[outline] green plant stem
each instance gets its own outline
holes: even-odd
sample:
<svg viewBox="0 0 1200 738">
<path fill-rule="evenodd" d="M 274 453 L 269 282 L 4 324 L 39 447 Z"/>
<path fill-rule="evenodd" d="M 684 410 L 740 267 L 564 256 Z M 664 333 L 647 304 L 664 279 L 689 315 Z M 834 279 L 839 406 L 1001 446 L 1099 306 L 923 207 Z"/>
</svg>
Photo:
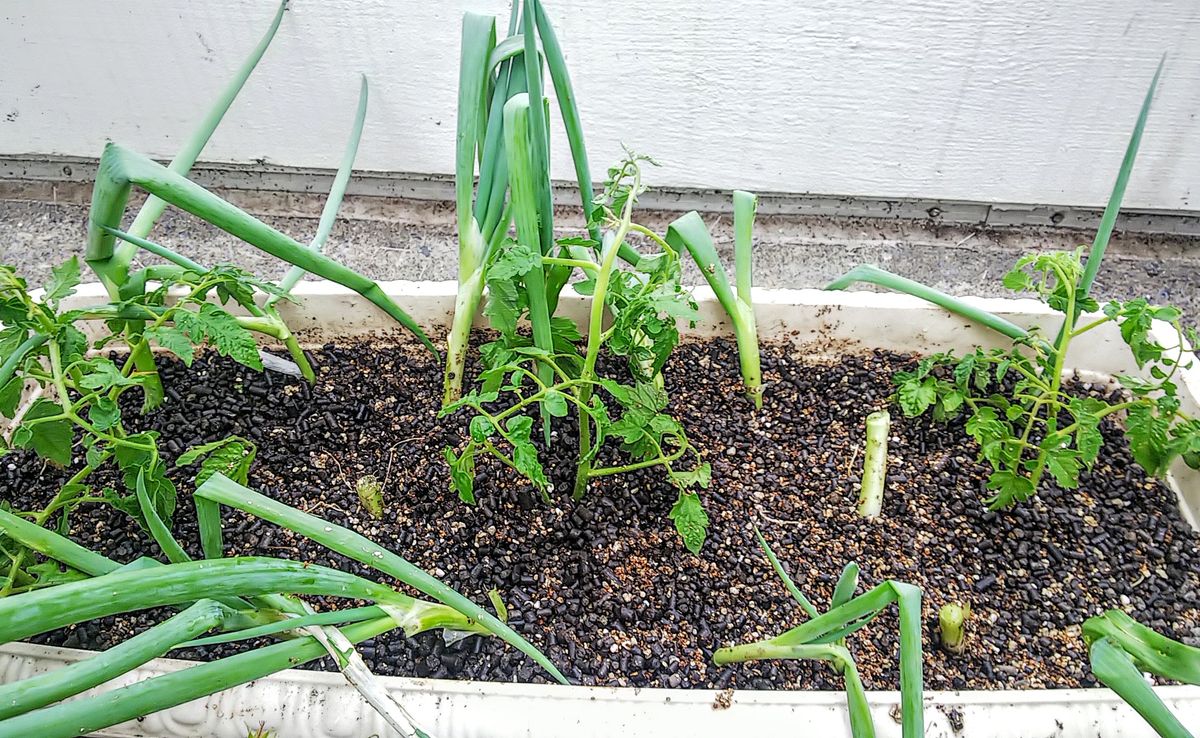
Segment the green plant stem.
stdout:
<svg viewBox="0 0 1200 738">
<path fill-rule="evenodd" d="M 480 126 L 486 115 L 486 92 L 490 69 L 488 59 L 496 43 L 495 20 L 488 16 L 468 11 L 462 18 L 459 70 L 455 165 L 455 194 L 458 246 L 458 286 L 451 328 L 447 338 L 447 356 L 444 383 L 443 405 L 448 405 L 460 399 L 470 332 L 484 289 L 488 242 L 479 220 L 487 220 L 486 214 L 475 215 L 472 205 L 475 188 L 476 152 L 482 149 L 480 142 L 491 131 L 480 132 Z M 482 162 L 480 188 L 485 191 L 493 186 L 493 177 L 489 175 L 493 156 Z M 476 203 L 486 205 L 489 199 L 486 195 Z"/>
<path fill-rule="evenodd" d="M 153 254 L 165 259 L 182 268 L 197 274 L 202 274 L 208 271 L 205 267 L 183 255 L 149 240 L 120 230 L 109 226 L 101 226 L 104 231 L 121 240 L 134 245 Z"/>
<path fill-rule="evenodd" d="M 579 376 L 584 382 L 579 394 L 579 400 L 584 405 L 589 405 L 592 394 L 592 381 L 596 376 L 595 369 L 602 340 L 605 300 L 611 275 L 620 246 L 628 234 L 632 220 L 632 210 L 640 184 L 640 174 L 635 174 L 634 182 L 624 206 L 620 223 L 615 233 L 605 237 L 607 241 L 602 251 L 600 269 L 596 275 L 589 316 L 587 343 L 584 365 Z M 590 421 L 582 411 L 579 418 L 579 449 L 580 457 L 572 497 L 576 500 L 582 499 L 586 492 L 588 480 L 591 474 L 591 461 L 583 458 L 591 447 L 591 434 Z"/>
<path fill-rule="evenodd" d="M 1068 286 L 1068 301 L 1066 315 L 1055 344 L 1054 361 L 1050 379 L 1050 387 L 1047 397 L 1051 399 L 1046 420 L 1046 436 L 1053 435 L 1057 430 L 1058 419 L 1056 410 L 1061 384 L 1064 365 L 1072 334 L 1078 291 L 1065 274 L 1056 269 L 1060 281 Z M 1037 489 L 1045 469 L 1047 455 L 1045 450 L 1039 450 L 1030 479 L 1035 490 Z M 1031 422 L 1037 417 L 1038 409 L 1036 405 L 1031 411 Z"/>
<path fill-rule="evenodd" d="M 325 279 L 334 281 L 358 293 L 383 310 L 414 334 L 437 356 L 437 350 L 418 325 L 384 293 L 377 283 L 306 247 L 183 177 L 140 155 L 111 143 L 106 146 L 99 165 L 90 214 L 87 253 L 87 260 L 104 283 L 119 285 L 124 272 L 119 264 L 112 264 L 114 236 L 103 227 L 115 228 L 119 223 L 129 197 L 132 184 L 136 185 L 189 212 L 270 254 Z"/>
<path fill-rule="evenodd" d="M 549 252 L 547 236 L 552 240 L 549 217 L 545 209 L 549 195 L 548 182 L 544 182 L 545 150 L 544 141 L 539 144 L 538 139 L 545 135 L 544 119 L 539 129 L 533 111 L 541 109 L 540 98 L 531 99 L 530 95 L 522 93 L 512 97 L 504 106 L 504 134 L 510 181 L 511 200 L 518 242 L 534 254 L 543 255 Z M 534 345 L 548 354 L 553 353 L 553 337 L 550 319 L 553 312 L 548 285 L 550 280 L 542 267 L 534 266 L 524 276 L 528 306 L 528 314 Z M 538 362 L 538 374 L 543 384 L 548 385 L 553 382 L 552 370 L 543 362 Z M 545 441 L 549 443 L 549 416 L 543 408 L 542 416 Z M 531 10 L 526 6 L 527 23 L 532 24 Z"/>
<path fill-rule="evenodd" d="M 8 536 L 39 553 L 92 576 L 100 576 L 120 568 L 119 564 L 85 548 L 45 528 L 42 523 L 28 521 L 0 508 L 0 529 Z"/>
<path fill-rule="evenodd" d="M 49 340 L 48 336 L 38 333 L 32 333 L 12 352 L 0 366 L 0 388 L 4 387 L 11 380 L 24 358 L 31 352 L 39 348 Z"/>
<path fill-rule="evenodd" d="M 1166 58 L 1165 53 L 1160 60 L 1143 100 L 1134 128 L 1127 145 L 1119 171 L 1087 259 L 1083 275 L 1079 283 L 1080 296 L 1087 296 L 1098 272 L 1118 216 L 1123 198 L 1136 158 L 1153 99 Z M 1064 326 L 1066 331 L 1072 330 L 1077 315 L 1071 311 Z"/>
<path fill-rule="evenodd" d="M 23 639 L 74 623 L 141 609 L 191 602 L 205 598 L 216 599 L 284 593 L 323 595 L 335 593 L 339 596 L 407 604 L 411 599 L 386 587 L 351 574 L 306 563 L 256 557 L 237 557 L 165 565 L 144 570 L 118 570 L 100 577 L 67 583 L 0 600 L 0 643 Z"/>
<path fill-rule="evenodd" d="M 360 93 L 354 122 L 338 169 L 318 223 L 318 228 L 307 248 L 318 253 L 323 247 L 331 232 L 336 221 L 338 210 L 343 199 L 351 177 L 354 163 L 364 127 L 368 101 L 368 83 L 365 75 L 360 75 Z M 305 271 L 296 265 L 290 269 L 278 285 L 283 294 L 290 293 L 303 277 Z M 271 307 L 280 299 L 280 295 L 271 295 L 266 302 L 266 307 Z"/>
<path fill-rule="evenodd" d="M 950 653 L 956 655 L 961 655 L 965 652 L 966 636 L 966 624 L 971 612 L 970 606 L 957 603 L 948 603 L 940 608 L 938 616 L 942 647 Z"/>
<path fill-rule="evenodd" d="M 799 645 L 783 646 L 765 642 L 760 642 L 738 646 L 718 649 L 712 657 L 717 666 L 738 662 L 775 659 L 819 660 L 828 661 L 845 677 L 848 709 L 852 735 L 856 738 L 874 738 L 875 732 L 866 693 L 853 658 L 844 646 L 833 644 Z"/>
<path fill-rule="evenodd" d="M 297 616 L 289 616 L 282 613 L 276 613 L 282 619 L 262 625 L 228 632 L 178 643 L 172 649 L 180 649 L 206 646 L 239 641 L 297 631 L 302 628 L 319 625 L 340 625 L 389 616 L 386 612 L 378 606 L 361 607 L 335 610 L 311 615 Z"/>
<path fill-rule="evenodd" d="M 543 263 L 552 265 L 578 268 L 593 275 L 599 272 L 600 266 L 594 262 L 577 259 L 557 257 L 542 257 Z"/>
<path fill-rule="evenodd" d="M 684 447 L 670 454 L 662 454 L 656 458 L 650 460 L 619 466 L 595 468 L 590 469 L 588 473 L 589 478 L 594 478 L 613 475 L 650 467 L 662 465 L 667 465 L 685 455 L 688 448 Z"/>
<path fill-rule="evenodd" d="M 1092 643 L 1089 652 L 1091 667 L 1098 680 L 1115 692 L 1152 726 L 1161 738 L 1195 738 L 1192 734 L 1166 706 L 1146 681 L 1141 671 L 1127 652 L 1109 638 L 1103 638 Z"/>
<path fill-rule="evenodd" d="M 690 211 L 672 222 L 668 227 L 666 241 L 678 251 L 686 250 L 692 257 L 732 324 L 738 346 L 739 362 L 747 395 L 759 409 L 762 403 L 761 371 L 756 320 L 752 303 L 749 299 L 751 288 L 749 274 L 740 277 L 736 291 L 721 261 L 711 236 L 703 220 L 696 211 Z M 741 193 L 750 197 L 748 202 L 745 197 L 735 198 L 735 241 L 735 246 L 748 273 L 749 252 L 752 246 L 750 239 L 753 220 L 753 196 L 748 193 Z"/>
<path fill-rule="evenodd" d="M 856 282 L 865 282 L 914 296 L 940 306 L 951 312 L 981 324 L 1015 340 L 1027 338 L 1029 334 L 1026 330 L 1006 320 L 944 293 L 911 280 L 870 265 L 860 265 L 827 285 L 824 290 L 844 290 Z"/>
<path fill-rule="evenodd" d="M 783 567 L 782 564 L 757 527 L 755 525 L 754 530 L 760 547 L 764 552 L 777 576 L 782 580 L 788 592 L 807 615 L 811 618 L 819 617 L 820 613 L 812 603 L 799 589 Z"/>
</svg>

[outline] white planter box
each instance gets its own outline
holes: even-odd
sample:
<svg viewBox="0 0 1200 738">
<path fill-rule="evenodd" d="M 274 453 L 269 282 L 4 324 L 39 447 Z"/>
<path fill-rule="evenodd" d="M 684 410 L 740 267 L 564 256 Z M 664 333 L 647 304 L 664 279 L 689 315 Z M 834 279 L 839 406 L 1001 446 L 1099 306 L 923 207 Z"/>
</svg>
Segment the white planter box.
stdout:
<svg viewBox="0 0 1200 738">
<path fill-rule="evenodd" d="M 849 736 L 844 693 L 819 691 L 732 691 L 573 687 L 385 677 L 384 682 L 435 738 L 531 738 L 641 736 L 660 738 L 743 735 Z M 767 289 L 756 293 L 759 330 L 765 340 L 789 340 L 801 354 L 831 356 L 877 348 L 918 353 L 1004 344 L 1001 337 L 922 301 L 902 295 Z M 291 670 L 99 733 L 111 737 L 245 738 L 246 731 L 263 723 L 284 738 L 354 738 L 386 734 L 383 722 L 337 674 Z M 1130 738 L 1156 735 L 1143 720 L 1108 689 L 925 692 L 926 735 L 930 738 Z M 374 335 L 383 338 L 397 329 L 388 317 L 356 295 L 330 283 L 304 283 L 297 291 L 301 305 L 281 305 L 285 318 L 306 343 Z M 1073 347 L 1066 365 L 1094 382 L 1138 370 L 1115 329 L 1109 324 Z M 454 300 L 455 284 L 395 282 L 382 285 L 422 325 L 438 330 L 448 326 Z M 11 682 L 86 657 L 89 652 L 24 644 L 0 646 L 0 682 Z M 976 299 L 971 301 L 1022 326 L 1055 325 L 1055 314 L 1033 300 Z M 1200 475 L 1179 462 L 1167 480 L 1179 496 L 1181 510 L 1195 528 L 1200 517 Z M 1200 734 L 1200 687 L 1159 687 L 1158 692 L 1188 728 Z M 870 696 L 880 737 L 900 736 L 899 724 L 889 715 L 900 704 L 897 692 L 874 692 Z M 709 290 L 696 289 L 705 320 L 688 335 L 707 336 L 728 333 L 728 324 Z M 1180 384 L 1184 410 L 1200 414 L 1200 367 L 1182 372 Z M 126 677 L 127 682 L 186 667 L 190 662 L 160 658 Z M 87 285 L 72 300 L 76 306 L 105 300 L 99 285 Z M 565 291 L 562 309 L 582 320 L 587 302 Z M 1174 334 L 1163 333 L 1161 343 L 1173 346 Z M 729 708 L 717 704 L 727 695 Z"/>
</svg>

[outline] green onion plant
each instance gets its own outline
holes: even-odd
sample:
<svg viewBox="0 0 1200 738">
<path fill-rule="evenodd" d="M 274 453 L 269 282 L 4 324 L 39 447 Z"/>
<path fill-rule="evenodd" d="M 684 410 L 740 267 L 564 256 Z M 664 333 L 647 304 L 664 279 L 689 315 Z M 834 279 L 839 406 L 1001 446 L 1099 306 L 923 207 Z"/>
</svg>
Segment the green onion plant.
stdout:
<svg viewBox="0 0 1200 738">
<path fill-rule="evenodd" d="M 558 39 L 540 0 L 514 1 L 505 38 L 498 43 L 495 18 L 469 12 L 463 18 L 460 55 L 455 175 L 456 209 L 459 251 L 458 288 L 452 325 L 448 338 L 443 403 L 449 405 L 461 397 L 469 337 L 488 280 L 487 272 L 514 219 L 525 218 L 522 239 L 532 239 L 541 255 L 578 258 L 599 244 L 599 223 L 589 222 L 589 238 L 578 243 L 554 241 L 553 196 L 549 173 L 549 102 L 543 95 L 548 83 L 554 88 L 573 163 L 584 216 L 590 219 L 595 195 L 575 94 Z M 571 268 L 557 263 L 546 270 L 545 310 L 535 306 L 528 315 L 536 336 L 544 341 L 550 332 L 548 323 Z M 514 139 L 522 139 L 517 186 L 527 188 L 523 213 L 517 211 L 516 198 L 511 196 Z M 632 262 L 637 256 L 628 245 L 621 245 L 622 257 Z M 507 129 L 511 122 L 524 126 L 520 135 Z M 536 225 L 530 220 L 536 212 Z"/>
<path fill-rule="evenodd" d="M 1200 650 L 1166 637 L 1139 623 L 1122 611 L 1111 610 L 1086 620 L 1082 627 L 1083 637 L 1088 645 L 1092 671 L 1100 681 L 1114 691 L 1143 717 L 1162 738 L 1194 738 L 1192 734 L 1166 706 L 1142 674 L 1148 673 L 1161 678 L 1192 685 L 1200 685 Z"/>
<path fill-rule="evenodd" d="M 1177 457 L 1200 469 L 1200 420 L 1181 411 L 1177 382 L 1178 372 L 1193 361 L 1187 345 L 1197 346 L 1196 330 L 1183 326 L 1178 308 L 1153 305 L 1143 298 L 1099 304 L 1090 291 L 1111 236 L 1141 140 L 1162 67 L 1161 61 L 1144 99 L 1107 207 L 1086 259 L 1082 249 L 1024 255 L 1003 279 L 1004 286 L 1019 293 L 1032 293 L 1064 317 L 1052 333 L 1023 328 L 961 300 L 874 267 L 861 266 L 829 285 L 828 289 L 842 289 L 859 280 L 926 299 L 1013 339 L 1011 349 L 975 350 L 960 357 L 944 353 L 921 359 L 915 370 L 896 373 L 896 400 L 907 417 L 930 412 L 939 419 L 967 413 L 966 431 L 979 443 L 981 457 L 992 466 L 987 504 L 993 509 L 1007 508 L 1034 495 L 1047 471 L 1061 488 L 1077 488 L 1080 473 L 1096 463 L 1103 441 L 1099 423 L 1109 415 L 1124 413 L 1126 434 L 1135 460 L 1151 475 L 1162 476 Z M 1118 376 L 1127 393 L 1125 400 L 1113 402 L 1070 394 L 1062 386 L 1066 357 L 1074 340 L 1106 324 L 1115 322 L 1136 363 L 1150 377 Z M 1163 345 L 1150 330 L 1156 321 L 1173 329 L 1174 339 Z"/>
<path fill-rule="evenodd" d="M 773 638 L 716 650 L 713 659 L 717 665 L 765 659 L 812 659 L 830 662 L 845 678 L 851 732 L 854 738 L 874 738 L 875 728 L 865 691 L 853 656 L 845 644 L 845 639 L 869 623 L 883 610 L 895 602 L 899 611 L 900 649 L 901 727 L 904 738 L 917 738 L 924 735 L 923 704 L 921 590 L 913 585 L 888 580 L 859 596 L 853 595 L 857 582 L 858 567 L 852 563 L 848 565 L 840 578 L 828 611 L 823 614 L 800 592 L 762 536 L 758 534 L 760 544 L 776 572 L 789 592 L 808 617 L 808 621 Z"/>
<path fill-rule="evenodd" d="M 353 532 L 259 494 L 216 471 L 194 493 L 204 558 L 191 561 L 167 531 L 154 531 L 171 564 L 143 558 L 123 566 L 16 515 L 0 510 L 0 530 L 6 539 L 16 541 L 46 558 L 47 563 L 73 573 L 69 580 L 0 598 L 0 644 L 93 619 L 168 605 L 180 613 L 112 648 L 55 672 L 0 686 L 0 736 L 70 736 L 94 731 L 217 692 L 332 653 L 349 678 L 401 735 L 425 735 L 400 706 L 392 704 L 354 652 L 352 644 L 398 628 L 410 636 L 434 628 L 456 633 L 495 635 L 523 651 L 562 683 L 566 680 L 545 656 L 496 617 L 398 555 Z M 303 562 L 261 557 L 224 557 L 219 507 L 228 506 L 290 530 L 419 591 L 432 600 L 422 600 L 356 575 Z M 274 636 L 278 642 L 92 696 L 65 701 L 99 685 L 109 683 L 150 660 L 178 648 L 262 637 Z M 368 602 L 365 606 L 316 613 L 296 595 L 310 595 Z"/>
<path fill-rule="evenodd" d="M 710 233 L 699 214 L 693 210 L 675 220 L 668 228 L 666 240 L 679 251 L 686 250 L 691 255 L 731 321 L 738 347 L 740 367 L 746 394 L 754 403 L 756 408 L 762 408 L 763 392 L 757 329 L 752 296 L 752 261 L 753 225 L 757 207 L 757 196 L 743 191 L 734 191 L 733 197 L 735 248 L 734 280 L 736 287 L 732 284 L 717 252 Z"/>
</svg>

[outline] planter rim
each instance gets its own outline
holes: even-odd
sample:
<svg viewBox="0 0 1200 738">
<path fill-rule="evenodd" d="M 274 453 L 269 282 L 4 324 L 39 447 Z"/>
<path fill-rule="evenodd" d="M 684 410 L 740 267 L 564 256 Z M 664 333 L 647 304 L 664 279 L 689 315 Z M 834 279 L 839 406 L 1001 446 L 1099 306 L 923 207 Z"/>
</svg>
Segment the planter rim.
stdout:
<svg viewBox="0 0 1200 738">
<path fill-rule="evenodd" d="M 722 694 L 734 694 L 740 703 L 798 705 L 845 705 L 845 692 L 835 690 L 789 690 L 705 689 L 569 685 L 389 676 L 380 676 L 384 684 L 392 690 L 407 692 L 434 691 L 444 694 L 472 695 L 484 691 L 515 698 L 559 699 L 620 702 L 640 701 L 709 704 Z M 1024 703 L 1109 703 L 1119 698 L 1105 686 L 1095 688 L 967 690 L 923 690 L 926 704 L 977 705 Z M 93 655 L 96 651 L 19 642 L 0 645 L 0 654 L 68 661 L 78 661 Z M 299 669 L 288 669 L 254 682 L 282 681 L 315 686 L 339 686 L 346 683 L 340 672 Z M 1200 699 L 1200 685 L 1164 685 L 1155 687 L 1155 692 L 1165 699 Z M 204 662 L 166 657 L 153 660 L 153 666 L 167 670 L 183 669 Z M 899 703 L 900 694 L 898 690 L 868 690 L 871 703 Z"/>
</svg>

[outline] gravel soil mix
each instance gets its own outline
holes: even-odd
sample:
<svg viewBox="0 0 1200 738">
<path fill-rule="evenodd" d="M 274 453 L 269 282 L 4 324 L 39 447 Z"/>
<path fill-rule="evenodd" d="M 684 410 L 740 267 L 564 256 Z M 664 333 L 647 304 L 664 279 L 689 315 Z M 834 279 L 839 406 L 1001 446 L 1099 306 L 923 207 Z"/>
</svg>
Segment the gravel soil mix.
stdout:
<svg viewBox="0 0 1200 738">
<path fill-rule="evenodd" d="M 887 490 L 881 520 L 867 523 L 854 513 L 866 414 L 887 405 L 892 372 L 914 364 L 910 356 L 876 353 L 814 363 L 784 343 L 763 345 L 767 406 L 757 413 L 740 393 L 735 346 L 726 340 L 681 344 L 665 373 L 671 408 L 713 469 L 713 486 L 703 496 L 711 522 L 707 543 L 698 557 L 688 553 L 666 517 L 676 493 L 654 469 L 597 480 L 582 503 L 569 501 L 576 441 L 570 422 L 555 426 L 556 444 L 542 457 L 557 491 L 550 506 L 498 462 L 480 463 L 476 506 L 467 506 L 451 491 L 442 451 L 466 438 L 467 413 L 438 420 L 442 370 L 430 355 L 406 343 L 328 345 L 312 353 L 320 377 L 315 387 L 275 374 L 260 375 L 214 355 L 199 356 L 191 368 L 162 361 L 168 404 L 144 419 L 128 408 L 127 424 L 161 431 L 160 445 L 171 460 L 187 447 L 235 433 L 260 445 L 250 484 L 265 494 L 358 531 L 432 572 L 479 603 L 496 587 L 510 607 L 510 622 L 578 684 L 616 686 L 841 689 L 841 677 L 820 663 L 768 662 L 714 667 L 714 649 L 773 635 L 804 620 L 754 541 L 752 523 L 759 526 L 802 590 L 823 608 L 844 564 L 854 560 L 862 567 L 860 590 L 892 577 L 923 588 L 926 688 L 1061 688 L 1093 685 L 1079 625 L 1085 618 L 1116 606 L 1171 637 L 1200 643 L 1200 537 L 1180 516 L 1174 494 L 1135 465 L 1116 427 L 1106 419 L 1101 459 L 1073 492 L 1045 482 L 1037 498 L 1009 512 L 984 509 L 986 469 L 960 423 L 893 417 Z M 505 681 L 547 681 L 527 658 L 495 639 L 472 638 L 447 646 L 434 632 L 406 640 L 398 631 L 367 642 L 361 651 L 377 673 Z M 299 558 L 379 578 L 374 572 L 274 526 L 225 510 L 226 541 L 233 553 Z M 70 516 L 74 539 L 122 562 L 156 552 L 151 540 L 125 515 L 105 506 L 88 506 Z M 868 689 L 898 688 L 898 648 L 895 612 L 888 612 L 849 640 Z M 25 452 L 0 461 L 2 496 L 21 510 L 46 505 L 65 475 Z M 38 643 L 105 649 L 161 619 L 163 612 L 147 612 L 41 635 Z M 937 648 L 936 610 L 950 600 L 972 604 L 967 654 L 953 657 Z M 180 469 L 176 535 L 199 556 L 189 469 Z M 376 521 L 361 508 L 352 487 L 365 474 L 383 482 L 384 516 Z M 202 659 L 232 653 L 233 646 L 173 653 Z"/>
</svg>

